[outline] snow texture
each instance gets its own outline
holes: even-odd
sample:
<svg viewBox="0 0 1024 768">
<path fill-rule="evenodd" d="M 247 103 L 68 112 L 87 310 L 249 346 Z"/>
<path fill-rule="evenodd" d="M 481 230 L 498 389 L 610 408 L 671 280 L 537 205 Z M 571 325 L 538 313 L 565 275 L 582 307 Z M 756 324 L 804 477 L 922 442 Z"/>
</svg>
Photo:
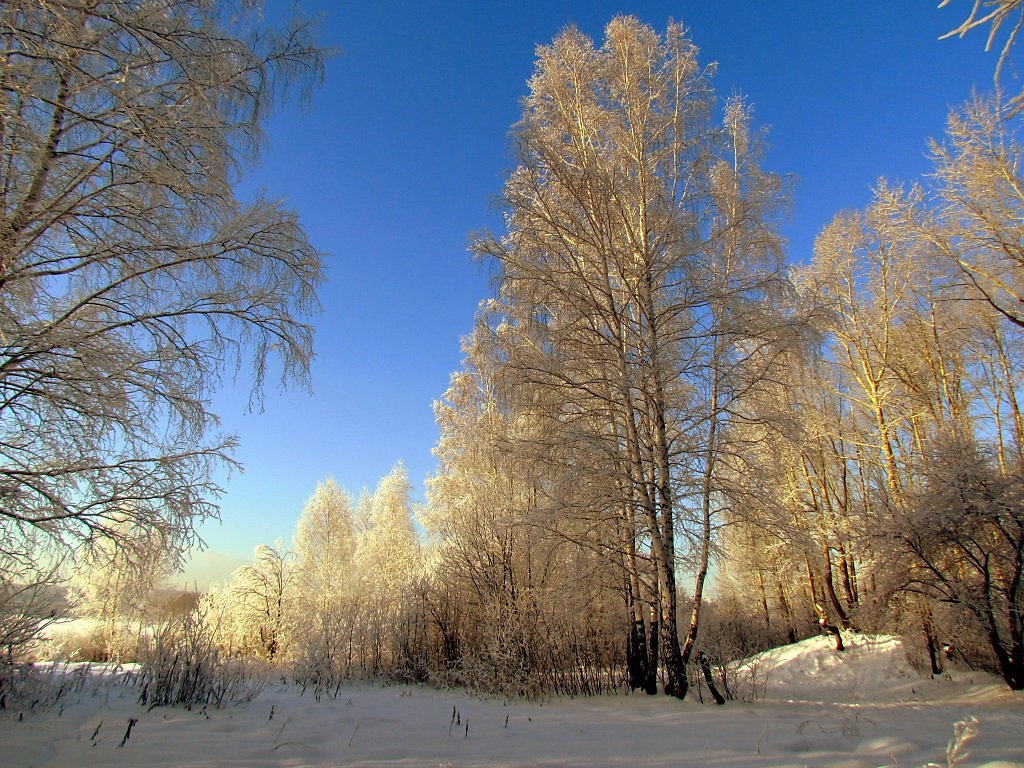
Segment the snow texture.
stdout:
<svg viewBox="0 0 1024 768">
<path fill-rule="evenodd" d="M 125 673 L 95 672 L 95 679 L 59 709 L 21 712 L 10 708 L 0 714 L 0 764 L 7 767 L 44 766 L 382 766 L 713 766 L 735 768 L 750 766 L 831 766 L 846 768 L 947 765 L 946 749 L 958 721 L 977 718 L 977 735 L 961 748 L 969 754 L 959 765 L 992 768 L 1024 768 L 1024 698 L 991 676 L 962 669 L 932 680 L 909 668 L 898 639 L 847 635 L 848 652 L 836 654 L 830 638 L 814 638 L 752 658 L 745 669 L 755 669 L 763 698 L 751 703 L 731 702 L 724 707 L 639 694 L 527 703 L 482 699 L 458 691 L 412 686 L 351 686 L 336 698 L 317 700 L 286 684 L 269 684 L 253 703 L 204 712 L 165 707 L 148 711 L 138 703 L 139 689 L 125 683 Z M 130 719 L 137 719 L 127 741 L 121 746 Z"/>
</svg>

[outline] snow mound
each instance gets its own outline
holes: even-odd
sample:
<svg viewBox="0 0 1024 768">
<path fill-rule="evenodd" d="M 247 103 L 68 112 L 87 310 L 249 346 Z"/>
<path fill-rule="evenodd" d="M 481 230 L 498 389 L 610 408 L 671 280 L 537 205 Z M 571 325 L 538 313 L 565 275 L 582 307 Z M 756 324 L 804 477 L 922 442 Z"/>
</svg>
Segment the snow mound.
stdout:
<svg viewBox="0 0 1024 768">
<path fill-rule="evenodd" d="M 984 672 L 952 670 L 933 678 L 914 669 L 909 663 L 901 639 L 888 635 L 871 635 L 843 632 L 845 651 L 837 652 L 833 638 L 824 636 L 813 637 L 794 644 L 767 651 L 740 662 L 736 669 L 739 676 L 754 680 L 766 700 L 853 703 L 869 701 L 880 703 L 902 703 L 916 701 L 999 698 L 1005 695 L 1006 687 L 996 678 Z"/>
</svg>

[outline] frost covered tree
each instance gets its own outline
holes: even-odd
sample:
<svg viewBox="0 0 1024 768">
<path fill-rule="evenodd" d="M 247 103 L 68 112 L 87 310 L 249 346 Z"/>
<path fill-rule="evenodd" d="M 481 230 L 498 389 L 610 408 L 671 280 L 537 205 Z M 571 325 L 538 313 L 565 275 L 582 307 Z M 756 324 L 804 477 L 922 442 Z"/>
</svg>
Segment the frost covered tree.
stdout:
<svg viewBox="0 0 1024 768">
<path fill-rule="evenodd" d="M 936 214 L 930 223 L 928 238 L 939 256 L 949 259 L 976 295 L 1016 326 L 1024 328 L 1024 216 L 1024 190 L 1021 186 L 1020 165 L 1022 153 L 1019 135 L 1021 123 L 1000 113 L 998 102 L 979 97 L 950 115 L 945 140 L 931 144 L 935 170 L 932 197 Z"/>
<path fill-rule="evenodd" d="M 755 594 L 764 610 L 788 611 L 785 587 L 772 602 L 773 573 L 756 565 L 759 560 L 787 561 L 807 575 L 802 590 L 822 619 L 837 617 L 836 623 L 900 630 L 921 638 L 933 671 L 940 669 L 937 647 L 949 641 L 1003 675 L 1011 686 L 1020 684 L 1015 652 L 1019 611 L 1014 560 L 1019 554 L 1013 480 L 1020 472 L 1024 435 L 1019 398 L 1024 337 L 1016 316 L 1018 271 L 1015 264 L 1021 187 L 1012 121 L 986 99 L 975 99 L 951 116 L 945 141 L 932 143 L 937 172 L 920 185 L 903 188 L 880 182 L 872 203 L 863 211 L 840 214 L 817 238 L 813 263 L 796 270 L 795 282 L 814 315 L 821 340 L 817 358 L 798 359 L 765 407 L 784 402 L 793 411 L 792 428 L 781 432 L 769 454 L 749 451 L 739 474 L 768 490 L 755 505 L 735 505 L 742 513 L 730 521 L 767 536 L 763 554 L 749 548 L 744 557 L 763 583 Z"/>
<path fill-rule="evenodd" d="M 907 518 L 885 532 L 914 554 L 909 591 L 938 603 L 956 606 L 960 621 L 935 622 L 950 635 L 961 631 L 981 638 L 977 645 L 988 648 L 997 670 L 1015 690 L 1024 686 L 1024 639 L 1021 628 L 1021 526 L 1017 481 L 1023 466 L 1024 422 L 1019 401 L 1022 383 L 1024 268 L 1020 246 L 1023 179 L 1019 167 L 1018 120 L 1001 112 L 995 100 L 976 97 L 950 116 L 944 141 L 931 144 L 936 170 L 928 183 L 898 198 L 899 223 L 915 240 L 923 258 L 946 267 L 922 282 L 930 300 L 911 303 L 905 344 L 910 348 L 901 378 L 916 412 L 910 421 L 918 459 L 911 471 L 917 481 L 908 498 Z"/>
<path fill-rule="evenodd" d="M 297 525 L 293 545 L 295 556 L 289 587 L 287 620 L 291 655 L 296 664 L 296 675 L 305 681 L 327 685 L 351 673 L 354 653 L 356 614 L 360 598 L 359 577 L 354 560 L 356 541 L 351 498 L 331 477 L 317 484 L 315 491 L 305 505 Z"/>
<path fill-rule="evenodd" d="M 218 624 L 218 641 L 229 651 L 255 655 L 273 662 L 279 660 L 288 649 L 287 618 L 289 612 L 294 553 L 284 548 L 284 543 L 278 540 L 273 547 L 261 544 L 254 549 L 253 563 L 236 569 L 225 587 L 214 591 L 212 613 L 225 619 Z"/>
<path fill-rule="evenodd" d="M 215 433 L 216 419 L 208 404 L 225 368 L 251 363 L 253 404 L 257 405 L 267 375 L 304 384 L 311 355 L 311 330 L 302 317 L 315 307 L 321 257 L 290 212 L 263 197 L 242 201 L 233 190 L 242 170 L 259 155 L 261 125 L 277 101 L 296 86 L 306 93 L 322 74 L 322 56 L 304 23 L 275 28 L 263 20 L 262 3 L 245 0 L 135 0 L 18 2 L 0 5 L 0 494 L 0 537 L 5 542 L 0 581 L 10 585 L 17 574 L 6 558 L 14 551 L 39 563 L 61 559 L 80 542 L 107 537 L 128 548 L 133 541 L 121 535 L 121 521 L 151 531 L 175 553 L 195 541 L 198 522 L 217 514 L 213 470 L 229 462 L 235 438 Z"/>
<path fill-rule="evenodd" d="M 364 671 L 374 675 L 407 663 L 414 650 L 408 643 L 407 620 L 414 586 L 420 567 L 420 551 L 414 526 L 410 484 L 405 466 L 399 463 L 379 481 L 366 510 L 365 528 L 359 535 L 355 552 L 355 561 L 360 578 L 359 589 L 362 606 L 360 613 L 362 624 L 361 637 Z"/>
<path fill-rule="evenodd" d="M 359 538 L 355 555 L 364 584 L 372 592 L 383 596 L 387 602 L 394 603 L 410 583 L 418 570 L 419 549 L 414 526 L 410 484 L 405 466 L 400 462 L 378 482 L 369 507 L 368 527 Z"/>
<path fill-rule="evenodd" d="M 501 366 L 491 357 L 490 331 L 483 324 L 463 342 L 466 359 L 434 411 L 440 432 L 437 473 L 428 480 L 427 506 L 420 518 L 429 537 L 422 596 L 445 673 L 465 685 L 513 696 L 595 693 L 613 687 L 624 673 L 623 631 L 628 625 L 621 593 L 620 544 L 616 520 L 593 506 L 594 484 L 582 492 L 573 473 L 565 469 L 565 448 L 557 445 L 558 435 L 545 435 L 546 423 L 512 408 L 501 381 Z"/>
<path fill-rule="evenodd" d="M 297 525 L 293 545 L 295 554 L 294 581 L 297 592 L 312 599 L 331 600 L 333 596 L 351 593 L 356 576 L 353 561 L 356 543 L 356 535 L 352 510 L 352 501 L 347 492 L 339 487 L 331 477 L 318 483 L 313 494 L 305 504 Z"/>
<path fill-rule="evenodd" d="M 627 570 L 649 561 L 654 580 L 645 592 L 639 572 L 628 577 L 636 639 L 642 634 L 644 605 L 652 605 L 666 676 L 666 693 L 684 697 L 688 686 L 687 665 L 699 625 L 700 593 L 710 560 L 719 493 L 719 461 L 726 448 L 727 420 L 769 366 L 783 326 L 773 314 L 773 299 L 784 284 L 774 218 L 779 199 L 779 180 L 758 168 L 758 141 L 750 130 L 749 111 L 739 101 L 729 104 L 723 125 L 712 119 L 715 100 L 710 81 L 681 25 L 671 23 L 663 36 L 633 18 L 618 17 L 609 24 L 600 48 L 574 28 L 564 31 L 551 45 L 541 47 L 522 118 L 513 131 L 518 166 L 505 185 L 506 236 L 481 238 L 474 247 L 478 255 L 492 259 L 499 269 L 500 292 L 488 311 L 500 357 L 522 398 L 515 406 L 544 421 L 542 450 L 560 444 L 581 489 L 598 492 L 589 506 L 617 520 Z M 685 562 L 697 575 L 698 590 L 687 630 L 679 632 L 677 570 Z"/>
</svg>

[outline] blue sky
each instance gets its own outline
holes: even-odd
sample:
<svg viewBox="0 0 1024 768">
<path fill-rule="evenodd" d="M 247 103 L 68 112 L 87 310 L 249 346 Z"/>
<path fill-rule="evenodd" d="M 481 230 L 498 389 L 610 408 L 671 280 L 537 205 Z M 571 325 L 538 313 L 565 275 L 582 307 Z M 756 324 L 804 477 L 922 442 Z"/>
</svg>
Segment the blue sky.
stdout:
<svg viewBox="0 0 1024 768">
<path fill-rule="evenodd" d="M 417 496 L 422 499 L 423 480 L 436 467 L 431 450 L 437 438 L 431 407 L 460 363 L 460 337 L 470 330 L 476 306 L 489 292 L 489 276 L 467 256 L 466 243 L 474 230 L 499 227 L 496 200 L 512 164 L 507 131 L 517 119 L 538 44 L 546 43 L 571 23 L 599 42 L 606 23 L 617 14 L 633 14 L 660 30 L 672 18 L 687 25 L 705 63 L 717 62 L 716 90 L 721 98 L 740 91 L 753 103 L 757 122 L 770 127 L 766 168 L 795 178 L 791 218 L 784 226 L 791 261 L 807 261 L 816 235 L 837 211 L 864 206 L 878 177 L 911 181 L 927 171 L 926 138 L 941 135 L 948 109 L 967 100 L 973 88 L 989 91 L 996 53 L 984 53 L 984 33 L 940 42 L 939 36 L 960 23 L 972 3 L 960 0 L 939 11 L 936 0 L 803 1 L 695 0 L 632 2 L 567 2 L 302 0 L 303 13 L 321 17 L 320 43 L 337 50 L 307 112 L 289 104 L 266 124 L 268 145 L 247 182 L 297 212 L 314 245 L 328 253 L 312 375 L 313 392 L 268 390 L 263 413 L 246 413 L 245 387 L 226 387 L 214 400 L 225 431 L 239 434 L 245 472 L 225 478 L 221 522 L 200 529 L 210 548 L 187 573 L 202 582 L 211 567 L 225 570 L 247 558 L 255 545 L 290 538 L 297 516 L 318 481 L 330 475 L 356 495 L 404 460 Z M 289 0 L 267 0 L 270 14 L 291 7 Z"/>
</svg>

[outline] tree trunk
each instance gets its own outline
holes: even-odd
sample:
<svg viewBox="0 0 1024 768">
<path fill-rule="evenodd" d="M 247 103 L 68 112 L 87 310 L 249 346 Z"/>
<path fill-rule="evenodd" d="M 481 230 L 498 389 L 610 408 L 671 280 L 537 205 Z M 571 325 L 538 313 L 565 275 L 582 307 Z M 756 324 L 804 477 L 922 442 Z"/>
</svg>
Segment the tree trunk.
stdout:
<svg viewBox="0 0 1024 768">
<path fill-rule="evenodd" d="M 771 621 L 766 588 L 763 569 L 757 568 L 758 584 L 761 606 L 766 628 L 770 629 L 771 625 Z"/>
<path fill-rule="evenodd" d="M 786 620 L 787 634 L 787 639 L 790 644 L 797 643 L 797 636 L 792 611 L 781 580 L 777 580 L 777 595 Z"/>
<path fill-rule="evenodd" d="M 850 621 L 839 599 L 835 589 L 829 545 L 826 543 L 823 547 L 823 571 L 826 593 L 835 610 L 843 629 L 850 629 Z"/>
<path fill-rule="evenodd" d="M 665 417 L 664 395 L 660 380 L 660 373 L 656 368 L 653 372 L 654 386 L 653 412 L 655 431 L 655 461 L 658 482 L 657 489 L 659 501 L 660 543 L 662 548 L 660 590 L 662 601 L 661 623 L 664 646 L 664 664 L 666 676 L 665 693 L 681 699 L 685 697 L 688 687 L 686 668 L 686 658 L 681 654 L 677 621 L 677 595 L 675 569 L 674 501 L 671 482 L 671 473 Z M 656 335 L 651 342 L 651 350 L 657 350 Z"/>
<path fill-rule="evenodd" d="M 931 674 L 934 676 L 943 673 L 939 661 L 938 654 L 937 641 L 935 636 L 933 623 L 931 619 L 931 613 L 926 605 L 921 611 L 922 629 L 924 635 L 926 648 L 928 654 Z"/>
<path fill-rule="evenodd" d="M 657 674 L 659 658 L 659 625 L 652 608 L 652 614 L 649 628 L 648 641 L 647 677 L 644 685 L 645 691 L 648 695 L 657 695 Z"/>
<path fill-rule="evenodd" d="M 705 682 L 709 690 L 717 705 L 725 705 L 725 699 L 718 690 L 714 682 L 709 660 L 703 652 L 698 652 L 698 662 L 701 668 Z"/>
<path fill-rule="evenodd" d="M 649 660 L 644 623 L 642 619 L 632 621 L 627 642 L 627 668 L 630 691 L 647 688 Z"/>
<path fill-rule="evenodd" d="M 845 646 L 839 628 L 833 624 L 829 623 L 824 616 L 818 621 L 823 631 L 833 636 L 835 643 L 835 650 L 839 652 L 845 651 Z"/>
</svg>

